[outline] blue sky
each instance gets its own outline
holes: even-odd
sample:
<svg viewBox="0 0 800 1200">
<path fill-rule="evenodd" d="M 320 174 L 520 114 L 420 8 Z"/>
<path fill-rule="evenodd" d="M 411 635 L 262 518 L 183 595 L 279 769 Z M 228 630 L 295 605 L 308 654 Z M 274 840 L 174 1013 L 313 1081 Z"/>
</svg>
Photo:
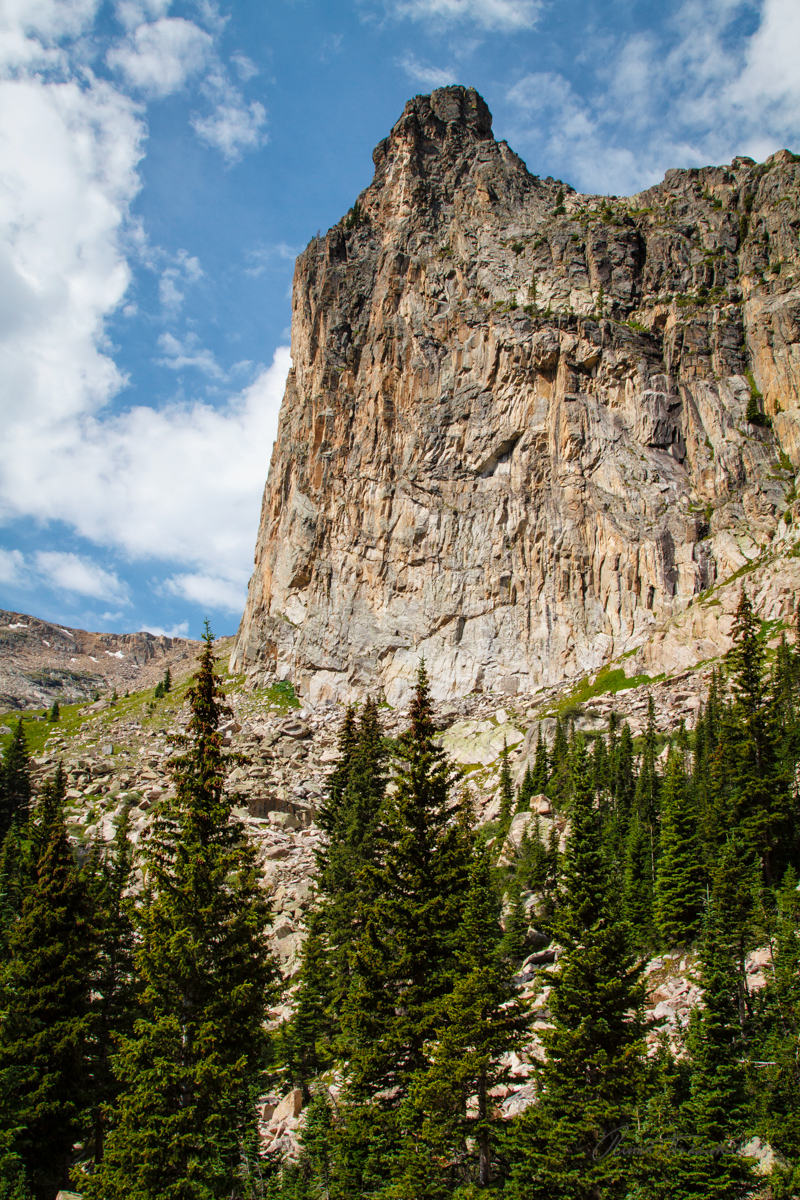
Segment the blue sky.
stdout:
<svg viewBox="0 0 800 1200">
<path fill-rule="evenodd" d="M 410 96 L 453 81 L 478 88 L 494 113 L 494 126 L 536 173 L 565 179 L 580 190 L 627 195 L 660 179 L 668 167 L 727 162 L 739 152 L 761 159 L 783 145 L 800 151 L 800 6 L 796 0 L 592 0 L 108 0 L 3 0 L 0 32 L 0 605 L 71 625 L 119 631 L 147 628 L 198 636 L 207 614 L 216 633 L 234 633 L 243 604 L 289 353 L 290 291 L 294 257 L 311 237 L 340 219 L 372 177 L 372 147 L 386 135 Z"/>
</svg>

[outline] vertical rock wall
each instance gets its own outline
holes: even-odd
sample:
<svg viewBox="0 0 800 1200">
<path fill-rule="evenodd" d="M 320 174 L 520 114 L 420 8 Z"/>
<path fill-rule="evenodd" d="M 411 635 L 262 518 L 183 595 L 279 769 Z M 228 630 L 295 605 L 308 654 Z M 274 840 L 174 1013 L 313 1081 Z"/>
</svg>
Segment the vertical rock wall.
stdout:
<svg viewBox="0 0 800 1200">
<path fill-rule="evenodd" d="M 785 150 L 761 166 L 740 158 L 727 167 L 669 171 L 663 183 L 629 199 L 582 196 L 557 181 L 535 177 L 507 145 L 492 138 L 489 109 L 475 90 L 450 87 L 413 99 L 375 154 L 375 179 L 344 219 L 298 257 L 294 284 L 291 370 L 265 492 L 254 572 L 232 662 L 234 669 L 290 677 L 313 701 L 381 686 L 392 704 L 402 701 L 423 652 L 440 696 L 491 688 L 510 694 L 589 670 L 641 644 L 701 591 L 746 563 L 773 534 L 786 490 L 775 433 L 800 467 L 800 297 L 797 236 L 800 163 Z M 757 390 L 776 432 L 745 421 L 748 401 Z"/>
</svg>

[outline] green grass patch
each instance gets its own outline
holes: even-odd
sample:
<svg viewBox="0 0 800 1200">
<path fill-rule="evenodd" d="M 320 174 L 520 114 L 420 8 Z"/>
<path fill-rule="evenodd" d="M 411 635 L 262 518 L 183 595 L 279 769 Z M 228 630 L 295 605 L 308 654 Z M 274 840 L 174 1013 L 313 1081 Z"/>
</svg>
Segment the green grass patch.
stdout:
<svg viewBox="0 0 800 1200">
<path fill-rule="evenodd" d="M 300 708 L 302 702 L 297 698 L 293 684 L 289 680 L 275 681 L 260 693 L 261 697 L 272 706 L 284 711 Z"/>
<path fill-rule="evenodd" d="M 561 699 L 546 715 L 563 716 L 571 714 L 579 715 L 580 706 L 591 699 L 603 695 L 613 695 L 623 690 L 637 687 L 655 680 L 646 674 L 628 677 L 623 668 L 613 668 L 609 666 L 600 670 L 593 683 L 588 678 L 583 681 L 570 693 Z M 664 677 L 658 675 L 657 680 Z"/>
</svg>

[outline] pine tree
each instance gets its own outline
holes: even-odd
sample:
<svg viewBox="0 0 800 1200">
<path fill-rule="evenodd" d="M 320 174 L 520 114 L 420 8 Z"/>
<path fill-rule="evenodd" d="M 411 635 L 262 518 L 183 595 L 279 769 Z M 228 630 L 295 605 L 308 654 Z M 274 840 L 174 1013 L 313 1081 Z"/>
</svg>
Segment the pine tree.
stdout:
<svg viewBox="0 0 800 1200">
<path fill-rule="evenodd" d="M 35 877 L 24 894 L 21 914 L 8 934 L 9 956 L 3 977 L 5 1015 L 0 1034 L 0 1126 L 20 1159 L 37 1197 L 50 1200 L 59 1187 L 69 1187 L 73 1145 L 80 1133 L 83 1110 L 87 1097 L 87 1045 L 89 1033 L 90 940 L 85 895 L 76 870 L 61 809 L 47 814 L 42 851 L 35 866 Z"/>
<path fill-rule="evenodd" d="M 288 1058 L 289 1070 L 295 1084 L 303 1087 L 308 1092 L 308 1083 L 331 1063 L 333 1055 L 332 1042 L 337 1027 L 331 1010 L 334 992 L 329 959 L 324 934 L 324 913 L 318 908 L 312 908 L 308 920 L 307 936 L 304 943 L 294 1012 L 287 1035 L 290 1051 Z"/>
<path fill-rule="evenodd" d="M 165 695 L 171 691 L 172 683 L 171 671 L 169 666 L 167 666 L 164 675 L 162 683 L 163 691 Z"/>
<path fill-rule="evenodd" d="M 535 793 L 537 795 L 533 772 L 528 764 L 522 782 L 518 790 L 516 811 L 519 813 L 528 812 L 530 809 L 530 800 Z"/>
<path fill-rule="evenodd" d="M 60 707 L 58 699 L 54 699 L 53 703 L 49 711 L 48 718 L 49 722 L 56 722 L 60 720 Z"/>
<path fill-rule="evenodd" d="M 2 776 L 2 794 L 0 794 L 0 838 L 5 837 L 14 819 L 21 825 L 28 817 L 31 799 L 31 785 L 27 743 L 22 718 L 19 718 L 5 758 Z"/>
<path fill-rule="evenodd" d="M 746 1086 L 736 1000 L 736 982 L 725 951 L 716 935 L 713 908 L 708 916 L 701 952 L 702 1009 L 693 1009 L 687 1041 L 691 1079 L 691 1093 L 681 1112 L 683 1129 L 690 1139 L 688 1155 L 676 1157 L 670 1167 L 679 1195 L 695 1197 L 699 1200 L 727 1200 L 748 1194 L 753 1181 L 750 1165 L 735 1152 L 745 1127 Z"/>
<path fill-rule="evenodd" d="M 489 1187 L 492 1181 L 492 1145 L 503 1122 L 493 1114 L 488 1092 L 507 1079 L 501 1057 L 519 1045 L 526 1021 L 511 979 L 509 966 L 502 952 L 499 923 L 499 909 L 489 853 L 483 846 L 477 848 L 472 866 L 469 894 L 459 937 L 458 970 L 453 990 L 441 1001 L 441 1022 L 431 1061 L 412 1081 L 409 1113 L 413 1116 L 407 1137 L 413 1145 L 405 1151 L 415 1166 L 427 1162 L 428 1176 L 436 1163 L 453 1163 L 464 1159 L 464 1146 L 472 1144 L 477 1148 L 476 1179 L 480 1187 Z M 399 1189 L 396 1195 L 413 1197 L 424 1194 L 417 1190 Z M 451 1195 L 454 1179 L 451 1174 L 445 1195 Z M 465 1175 L 468 1163 L 461 1161 L 459 1174 Z M 428 1155 L 420 1154 L 421 1147 L 427 1148 Z"/>
<path fill-rule="evenodd" d="M 508 751 L 507 740 L 504 736 L 503 749 L 501 755 L 501 762 L 499 786 L 500 805 L 499 820 L 501 830 L 504 836 L 510 826 L 514 807 L 514 794 L 508 758 Z"/>
<path fill-rule="evenodd" d="M 767 693 L 764 646 L 760 634 L 760 623 L 743 588 L 735 617 L 732 646 L 727 656 L 733 695 L 728 764 L 736 830 L 760 857 L 766 883 L 773 882 L 773 855 L 792 829 L 790 783 L 780 761 L 779 702 Z"/>
<path fill-rule="evenodd" d="M 268 1044 L 263 1022 L 276 991 L 276 972 L 265 941 L 268 914 L 258 880 L 254 853 L 241 826 L 231 818 L 231 801 L 223 789 L 226 767 L 218 726 L 227 709 L 214 669 L 213 638 L 206 624 L 205 643 L 188 697 L 191 711 L 185 750 L 172 764 L 177 796 L 155 819 L 144 854 L 146 890 L 138 917 L 139 940 L 135 962 L 143 985 L 141 1013 L 131 1037 L 123 1039 L 115 1067 L 122 1086 L 116 1126 L 107 1134 L 104 1162 L 84 1187 L 84 1195 L 102 1200 L 196 1200 L 244 1195 L 240 1165 L 255 1125 L 255 1106 Z"/>
<path fill-rule="evenodd" d="M 654 892 L 652 874 L 652 846 L 650 832 L 643 822 L 639 812 L 634 810 L 629 825 L 625 848 L 622 902 L 623 913 L 630 927 L 633 944 L 640 950 L 645 951 L 654 946 L 657 942 L 654 915 Z"/>
<path fill-rule="evenodd" d="M 427 674 L 421 663 L 411 712 L 411 727 L 400 739 L 397 755 L 394 793 L 386 796 L 375 866 L 369 870 L 371 903 L 364 915 L 364 927 L 353 953 L 354 980 L 347 997 L 344 1018 L 353 1095 L 367 1096 L 393 1088 L 397 1099 L 406 1093 L 409 1078 L 427 1064 L 426 1046 L 435 1027 L 439 1002 L 449 989 L 455 965 L 458 930 L 465 902 L 472 839 L 455 818 L 458 810 L 449 796 L 454 777 L 450 764 L 436 742 Z"/>
<path fill-rule="evenodd" d="M 700 932 L 704 895 L 697 815 L 686 776 L 683 749 L 673 748 L 668 759 L 663 788 L 662 805 L 661 850 L 655 891 L 656 907 L 656 923 L 664 943 L 668 947 L 689 945 Z"/>
<path fill-rule="evenodd" d="M 773 971 L 768 975 L 766 987 L 756 995 L 758 1039 L 752 1050 L 753 1057 L 769 1065 L 758 1070 L 757 1105 L 760 1137 L 774 1147 L 781 1160 L 774 1170 L 771 1182 L 774 1200 L 788 1200 L 800 1190 L 800 896 L 796 873 L 789 869 L 777 894 L 777 918 L 773 942 Z"/>
<path fill-rule="evenodd" d="M 386 754 L 376 701 L 368 699 L 357 723 L 352 709 L 348 709 L 340 739 L 342 756 L 329 782 L 328 797 L 319 820 L 328 835 L 326 843 L 317 853 L 319 921 L 316 926 L 320 937 L 324 939 L 331 978 L 330 1005 L 332 1014 L 338 1024 L 350 985 L 352 948 L 364 928 L 364 914 L 374 899 L 378 828 L 386 787 Z"/>
<path fill-rule="evenodd" d="M 521 1116 L 516 1142 L 517 1163 L 512 1180 L 511 1196 L 524 1200 L 556 1196 L 569 1200 L 623 1196 L 627 1189 L 620 1160 L 602 1153 L 619 1128 L 630 1123 L 642 1079 L 643 1043 L 641 967 L 629 951 L 627 930 L 616 914 L 612 885 L 604 855 L 600 826 L 594 803 L 591 767 L 581 738 L 572 753 L 572 824 L 564 866 L 563 898 L 556 924 L 556 935 L 563 949 L 553 976 L 550 1000 L 553 1027 L 542 1036 L 547 1058 L 541 1068 L 539 1100 Z"/>
<path fill-rule="evenodd" d="M 570 782 L 570 763 L 569 744 L 560 717 L 557 717 L 553 743 L 550 758 L 550 775 L 547 787 L 547 794 L 551 799 L 558 810 L 563 810 L 568 802 Z"/>
<path fill-rule="evenodd" d="M 117 1038 L 132 1036 L 139 994 L 134 961 L 134 903 L 129 893 L 133 880 L 133 852 L 129 837 L 129 817 L 126 809 L 119 819 L 114 840 L 111 846 L 102 850 L 97 846 L 85 873 L 93 940 L 91 1026 L 89 1067 L 93 1133 L 92 1149 L 95 1162 L 102 1162 L 109 1115 L 122 1089 L 111 1068 Z"/>
<path fill-rule="evenodd" d="M 540 725 L 538 731 L 537 743 L 533 770 L 532 775 L 533 794 L 544 794 L 547 787 L 549 776 L 549 757 L 546 743 L 544 739 Z"/>
</svg>

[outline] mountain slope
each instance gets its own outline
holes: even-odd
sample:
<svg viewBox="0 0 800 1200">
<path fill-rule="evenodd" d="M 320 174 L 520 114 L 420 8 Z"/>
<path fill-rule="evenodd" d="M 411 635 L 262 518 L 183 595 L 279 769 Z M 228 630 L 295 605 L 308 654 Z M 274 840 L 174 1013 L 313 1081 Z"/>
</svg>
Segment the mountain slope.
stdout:
<svg viewBox="0 0 800 1200">
<path fill-rule="evenodd" d="M 743 157 L 724 167 L 669 171 L 663 183 L 629 199 L 582 196 L 551 179 L 541 180 L 491 131 L 491 115 L 475 90 L 451 87 L 411 100 L 389 136 L 375 151 L 376 176 L 347 217 L 298 257 L 294 283 L 292 362 L 263 504 L 255 567 L 231 669 L 288 677 L 312 700 L 340 698 L 378 684 L 392 703 L 402 702 L 422 653 L 439 697 L 483 689 L 515 694 L 592 670 L 647 643 L 700 594 L 759 557 L 772 541 L 800 460 L 798 217 L 800 164 L 787 150 L 758 165 Z M 724 630 L 703 636 L 723 649 Z M 785 597 L 776 615 L 790 615 Z"/>
</svg>

